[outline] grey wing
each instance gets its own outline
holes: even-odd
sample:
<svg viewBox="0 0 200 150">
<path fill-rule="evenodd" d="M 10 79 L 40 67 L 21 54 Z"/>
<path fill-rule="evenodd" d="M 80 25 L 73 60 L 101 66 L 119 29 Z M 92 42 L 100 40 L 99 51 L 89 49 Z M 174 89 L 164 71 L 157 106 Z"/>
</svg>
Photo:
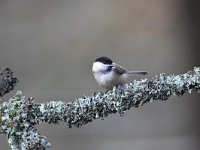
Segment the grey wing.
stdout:
<svg viewBox="0 0 200 150">
<path fill-rule="evenodd" d="M 121 66 L 117 64 L 113 63 L 113 68 L 112 66 L 113 71 L 117 72 L 116 73 L 121 75 L 122 74 L 126 73 L 126 69 Z"/>
</svg>

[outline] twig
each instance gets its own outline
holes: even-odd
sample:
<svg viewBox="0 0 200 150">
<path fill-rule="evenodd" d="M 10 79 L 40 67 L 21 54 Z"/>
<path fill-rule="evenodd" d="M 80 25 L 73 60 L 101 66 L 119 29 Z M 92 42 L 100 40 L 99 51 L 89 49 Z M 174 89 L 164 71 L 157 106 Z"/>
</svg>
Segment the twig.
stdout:
<svg viewBox="0 0 200 150">
<path fill-rule="evenodd" d="M 13 77 L 13 72 L 12 70 L 8 68 L 5 68 L 1 69 L 0 67 L 0 97 L 1 97 L 5 94 L 11 92 L 9 91 L 13 90 L 14 87 L 18 81 L 19 80 L 15 77 Z"/>
</svg>

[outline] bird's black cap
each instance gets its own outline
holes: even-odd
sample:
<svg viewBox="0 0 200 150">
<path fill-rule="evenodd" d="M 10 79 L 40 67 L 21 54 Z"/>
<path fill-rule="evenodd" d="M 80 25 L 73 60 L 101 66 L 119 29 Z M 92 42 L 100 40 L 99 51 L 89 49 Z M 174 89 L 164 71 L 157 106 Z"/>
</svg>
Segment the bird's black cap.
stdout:
<svg viewBox="0 0 200 150">
<path fill-rule="evenodd" d="M 111 59 L 107 57 L 105 57 L 103 56 L 98 58 L 94 61 L 97 62 L 102 62 L 104 64 L 112 64 L 113 63 Z"/>
</svg>

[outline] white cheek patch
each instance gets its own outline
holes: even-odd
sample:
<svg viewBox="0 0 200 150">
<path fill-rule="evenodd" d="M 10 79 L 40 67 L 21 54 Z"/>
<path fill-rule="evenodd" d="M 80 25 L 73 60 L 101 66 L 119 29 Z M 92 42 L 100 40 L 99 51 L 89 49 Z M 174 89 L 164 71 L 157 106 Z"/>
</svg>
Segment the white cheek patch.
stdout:
<svg viewBox="0 0 200 150">
<path fill-rule="evenodd" d="M 94 62 L 92 67 L 92 71 L 95 72 L 101 71 L 105 66 L 103 66 L 105 65 L 100 62 Z"/>
</svg>

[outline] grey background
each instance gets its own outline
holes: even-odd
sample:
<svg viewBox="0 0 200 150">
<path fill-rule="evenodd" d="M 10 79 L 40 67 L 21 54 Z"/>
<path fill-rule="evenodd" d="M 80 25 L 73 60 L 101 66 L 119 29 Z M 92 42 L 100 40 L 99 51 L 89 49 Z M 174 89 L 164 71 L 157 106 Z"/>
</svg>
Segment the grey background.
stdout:
<svg viewBox="0 0 200 150">
<path fill-rule="evenodd" d="M 195 66 L 199 66 L 199 41 L 200 37 L 199 22 L 199 2 L 183 0 L 111 0 L 16 0 L 0 0 L 0 67 L 7 66 L 13 69 L 20 81 L 15 90 L 2 98 L 5 100 L 13 95 L 17 90 L 21 90 L 25 96 L 33 96 L 37 102 L 43 102 L 53 100 L 73 101 L 75 99 L 84 95 L 90 95 L 95 91 L 104 91 L 95 82 L 91 73 L 91 67 L 93 60 L 100 56 L 108 56 L 127 68 L 134 69 L 147 70 L 151 73 L 146 78 L 150 78 L 157 74 L 164 72 L 167 74 L 176 74 L 183 73 L 191 69 Z M 44 134 L 53 145 L 51 149 L 61 150 L 66 149 L 81 150 L 119 150 L 123 149 L 128 150 L 198 150 L 200 146 L 199 141 L 200 132 L 199 111 L 199 95 L 195 94 L 187 94 L 182 97 L 172 97 L 169 101 L 163 102 L 154 102 L 137 109 L 131 109 L 122 117 L 116 114 L 108 117 L 104 120 L 97 120 L 84 126 L 79 129 L 76 128 L 68 129 L 63 122 L 58 125 L 50 125 L 43 123 L 37 126 L 42 134 Z M 8 149 L 8 147 L 5 136 L 0 135 L 0 149 Z"/>
</svg>

